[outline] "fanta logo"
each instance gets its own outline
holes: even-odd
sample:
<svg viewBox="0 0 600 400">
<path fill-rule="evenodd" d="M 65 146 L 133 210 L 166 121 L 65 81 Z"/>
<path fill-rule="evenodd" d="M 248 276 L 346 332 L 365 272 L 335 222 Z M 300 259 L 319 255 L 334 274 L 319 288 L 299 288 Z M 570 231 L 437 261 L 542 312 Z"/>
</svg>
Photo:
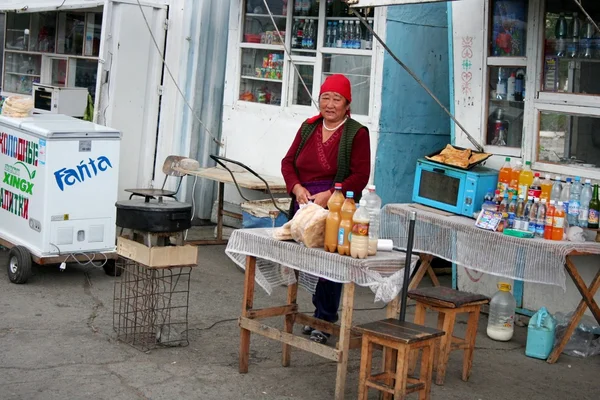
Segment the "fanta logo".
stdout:
<svg viewBox="0 0 600 400">
<path fill-rule="evenodd" d="M 60 190 L 64 192 L 65 186 L 72 186 L 75 184 L 84 182 L 86 178 L 91 179 L 98 175 L 99 173 L 107 171 L 109 168 L 113 168 L 109 159 L 105 156 L 101 156 L 94 160 L 90 158 L 88 164 L 83 160 L 73 169 L 62 168 L 54 173 L 55 179 Z"/>
</svg>

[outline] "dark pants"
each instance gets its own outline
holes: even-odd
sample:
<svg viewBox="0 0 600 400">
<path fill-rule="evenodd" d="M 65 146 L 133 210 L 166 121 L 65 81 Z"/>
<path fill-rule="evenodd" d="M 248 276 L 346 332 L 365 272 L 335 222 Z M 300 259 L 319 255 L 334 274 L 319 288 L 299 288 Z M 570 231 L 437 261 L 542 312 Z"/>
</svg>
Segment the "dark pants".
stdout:
<svg viewBox="0 0 600 400">
<path fill-rule="evenodd" d="M 315 292 L 312 298 L 312 302 L 316 308 L 314 315 L 316 318 L 331 322 L 337 321 L 337 313 L 339 306 L 343 284 L 326 280 L 327 279 L 320 278 L 317 284 Z"/>
</svg>

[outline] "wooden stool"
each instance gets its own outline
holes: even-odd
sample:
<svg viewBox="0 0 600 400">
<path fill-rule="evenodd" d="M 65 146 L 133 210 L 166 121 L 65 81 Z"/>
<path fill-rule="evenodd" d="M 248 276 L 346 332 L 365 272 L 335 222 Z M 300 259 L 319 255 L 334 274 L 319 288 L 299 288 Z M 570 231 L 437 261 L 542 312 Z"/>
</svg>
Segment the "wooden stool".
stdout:
<svg viewBox="0 0 600 400">
<path fill-rule="evenodd" d="M 443 385 L 449 356 L 452 350 L 464 350 L 463 360 L 462 381 L 468 381 L 471 370 L 481 305 L 486 304 L 490 301 L 486 296 L 459 291 L 446 287 L 437 286 L 412 290 L 408 294 L 409 298 L 416 300 L 415 324 L 423 325 L 425 321 L 426 311 L 428 309 L 438 312 L 438 321 L 437 328 L 445 331 L 445 336 L 441 338 L 435 356 L 436 384 Z M 456 315 L 461 313 L 468 313 L 467 331 L 464 339 L 453 336 Z M 411 368 L 414 368 L 415 361 L 411 359 Z"/>
<path fill-rule="evenodd" d="M 358 400 L 367 400 L 369 388 L 374 388 L 384 393 L 383 399 L 390 399 L 392 394 L 395 400 L 404 399 L 407 394 L 418 391 L 420 400 L 429 399 L 436 342 L 440 336 L 445 334 L 441 331 L 391 318 L 358 326 L 355 328 L 362 333 L 362 343 Z M 384 372 L 371 376 L 373 345 L 383 346 L 385 363 Z M 418 378 L 410 377 L 408 372 L 410 352 L 422 350 L 420 374 Z"/>
</svg>

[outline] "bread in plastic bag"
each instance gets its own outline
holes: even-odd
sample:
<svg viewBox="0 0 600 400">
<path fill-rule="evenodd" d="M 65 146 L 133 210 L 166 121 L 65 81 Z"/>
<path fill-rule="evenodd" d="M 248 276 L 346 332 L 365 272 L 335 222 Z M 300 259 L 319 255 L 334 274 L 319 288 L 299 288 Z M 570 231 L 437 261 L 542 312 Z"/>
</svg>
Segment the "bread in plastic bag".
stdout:
<svg viewBox="0 0 600 400">
<path fill-rule="evenodd" d="M 31 115 L 34 105 L 33 99 L 31 97 L 21 96 L 9 96 L 4 102 L 2 106 L 2 115 L 8 117 L 19 118 L 23 118 L 28 117 Z"/>
<path fill-rule="evenodd" d="M 289 221 L 280 227 L 275 229 L 273 233 L 273 238 L 277 240 L 287 241 L 288 240 L 292 240 L 291 229 L 292 221 Z"/>
<path fill-rule="evenodd" d="M 295 241 L 299 243 L 303 243 L 303 238 L 304 230 L 305 226 L 309 223 L 313 215 L 318 209 L 323 209 L 320 206 L 313 203 L 311 203 L 301 208 L 300 208 L 292 220 L 291 233 L 292 237 Z"/>
<path fill-rule="evenodd" d="M 329 212 L 322 208 L 320 208 L 314 212 L 312 217 L 308 224 L 305 226 L 303 234 L 303 242 L 306 247 L 311 248 L 319 248 L 324 246 L 325 230 L 325 226 L 327 217 Z"/>
</svg>

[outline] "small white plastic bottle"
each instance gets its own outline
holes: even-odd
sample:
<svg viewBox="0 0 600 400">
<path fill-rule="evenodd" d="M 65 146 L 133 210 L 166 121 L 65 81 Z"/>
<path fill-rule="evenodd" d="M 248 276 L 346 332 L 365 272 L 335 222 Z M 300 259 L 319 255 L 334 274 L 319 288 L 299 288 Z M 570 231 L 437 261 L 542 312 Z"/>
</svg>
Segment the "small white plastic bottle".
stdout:
<svg viewBox="0 0 600 400">
<path fill-rule="evenodd" d="M 498 341 L 509 341 L 512 337 L 514 333 L 514 328 L 516 301 L 514 297 L 511 293 L 511 285 L 507 283 L 499 283 L 498 285 L 499 291 L 495 293 L 490 302 L 489 315 L 487 329 L 487 335 L 492 339 Z"/>
</svg>

